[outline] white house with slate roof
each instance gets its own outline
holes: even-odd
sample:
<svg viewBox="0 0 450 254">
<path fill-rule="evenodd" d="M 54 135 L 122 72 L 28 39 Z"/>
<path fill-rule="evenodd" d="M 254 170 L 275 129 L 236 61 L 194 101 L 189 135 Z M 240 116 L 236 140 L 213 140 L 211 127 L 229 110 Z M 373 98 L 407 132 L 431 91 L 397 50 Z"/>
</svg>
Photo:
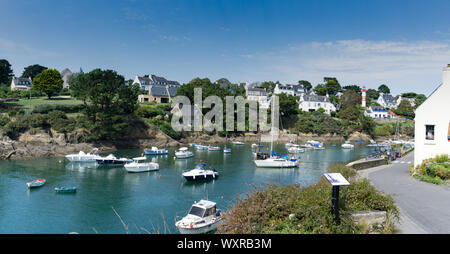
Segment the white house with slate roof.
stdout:
<svg viewBox="0 0 450 254">
<path fill-rule="evenodd" d="M 27 78 L 15 77 L 13 77 L 11 83 L 11 87 L 10 85 L 11 90 L 28 90 L 32 88 L 33 84 L 31 77 Z"/>
<path fill-rule="evenodd" d="M 443 83 L 416 109 L 415 116 L 415 139 L 414 162 L 415 167 L 419 166 L 425 159 L 433 158 L 438 155 L 446 154 L 450 155 L 450 114 L 448 110 L 450 109 L 450 64 L 443 69 Z"/>
<path fill-rule="evenodd" d="M 252 101 L 257 101 L 259 104 L 261 108 L 269 108 L 271 100 L 268 97 L 268 95 L 265 89 L 261 88 L 247 88 L 246 91 L 246 99 Z"/>
<path fill-rule="evenodd" d="M 302 96 L 304 93 L 305 95 L 305 90 L 303 86 L 301 85 L 295 85 L 287 84 L 285 85 L 277 84 L 274 89 L 274 94 L 279 94 L 283 93 L 288 95 L 297 96 Z"/>
<path fill-rule="evenodd" d="M 395 108 L 397 105 L 397 101 L 393 95 L 389 94 L 380 93 L 379 97 L 377 101 L 378 104 L 384 107 L 389 108 Z"/>
<path fill-rule="evenodd" d="M 330 100 L 328 96 L 321 96 L 313 94 L 304 94 L 304 95 L 300 97 L 299 104 L 299 108 L 303 111 L 310 111 L 310 112 L 318 110 L 319 108 L 323 108 L 324 109 L 326 114 L 331 115 L 331 111 L 336 111 L 336 107 L 335 106 Z"/>
</svg>

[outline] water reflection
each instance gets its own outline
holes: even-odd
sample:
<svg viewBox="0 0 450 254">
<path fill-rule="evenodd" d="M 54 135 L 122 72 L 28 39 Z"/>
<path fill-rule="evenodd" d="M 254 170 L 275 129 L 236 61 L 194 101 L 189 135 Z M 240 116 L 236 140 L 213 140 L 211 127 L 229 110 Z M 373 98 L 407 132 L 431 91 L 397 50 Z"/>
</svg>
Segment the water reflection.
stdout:
<svg viewBox="0 0 450 254">
<path fill-rule="evenodd" d="M 83 171 L 90 168 L 93 169 L 97 167 L 97 163 L 95 162 L 70 162 L 65 165 L 66 170 L 67 169 L 70 170 L 74 170 L 82 172 L 85 172 Z"/>
</svg>

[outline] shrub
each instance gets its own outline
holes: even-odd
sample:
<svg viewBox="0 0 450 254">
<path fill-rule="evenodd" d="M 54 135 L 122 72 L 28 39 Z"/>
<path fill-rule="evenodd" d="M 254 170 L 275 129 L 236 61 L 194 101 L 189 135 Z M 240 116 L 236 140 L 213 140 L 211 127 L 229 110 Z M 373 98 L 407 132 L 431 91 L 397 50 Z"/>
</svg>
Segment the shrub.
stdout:
<svg viewBox="0 0 450 254">
<path fill-rule="evenodd" d="M 10 118 L 8 116 L 1 114 L 0 115 L 0 128 L 4 127 L 4 126 L 10 122 Z"/>
<path fill-rule="evenodd" d="M 35 106 L 32 112 L 34 113 L 38 113 L 45 114 L 55 110 L 61 111 L 67 113 L 76 113 L 81 111 L 86 107 L 82 104 L 74 104 L 76 105 L 70 104 L 42 104 Z"/>
<path fill-rule="evenodd" d="M 237 204 L 232 207 L 229 213 L 225 214 L 226 220 L 218 229 L 218 233 L 256 234 L 269 233 L 365 233 L 364 228 L 356 224 L 351 218 L 351 212 L 365 210 L 379 210 L 386 211 L 395 219 L 399 219 L 399 212 L 392 198 L 375 189 L 367 179 L 357 180 L 352 179 L 356 172 L 352 169 L 339 164 L 329 169 L 330 171 L 342 173 L 350 181 L 352 185 L 341 188 L 341 201 L 340 210 L 341 224 L 336 224 L 330 211 L 331 203 L 331 185 L 323 178 L 313 186 L 302 188 L 298 185 L 280 186 L 270 185 L 260 189 L 255 189 L 244 198 L 237 198 Z M 393 221 L 388 221 L 389 225 L 384 227 L 387 232 L 394 230 Z M 295 214 L 294 218 L 289 218 L 289 214 Z"/>
<path fill-rule="evenodd" d="M 15 110 L 9 110 L 8 113 L 9 116 L 12 117 L 16 116 L 17 115 L 17 111 Z"/>
</svg>

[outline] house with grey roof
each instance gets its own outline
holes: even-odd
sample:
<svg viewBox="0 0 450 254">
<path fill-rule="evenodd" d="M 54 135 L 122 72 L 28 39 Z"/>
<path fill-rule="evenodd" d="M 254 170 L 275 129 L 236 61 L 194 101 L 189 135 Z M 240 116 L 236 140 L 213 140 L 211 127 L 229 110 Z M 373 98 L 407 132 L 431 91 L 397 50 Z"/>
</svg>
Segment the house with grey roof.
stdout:
<svg viewBox="0 0 450 254">
<path fill-rule="evenodd" d="M 297 96 L 302 96 L 304 93 L 305 95 L 305 88 L 301 85 L 285 84 L 287 85 L 277 84 L 275 88 L 274 89 L 274 94 L 279 94 L 283 93 L 288 95 Z"/>
<path fill-rule="evenodd" d="M 147 102 L 166 103 L 170 103 L 175 95 L 180 84 L 179 82 L 175 81 L 167 80 L 166 78 L 157 76 L 152 74 L 153 75 L 136 76 L 133 83 L 139 84 L 142 90 L 147 90 L 149 94 L 139 95 L 138 100 L 140 102 Z"/>
<path fill-rule="evenodd" d="M 145 75 L 141 77 L 141 76 L 136 75 L 136 76 L 133 82 L 139 84 L 142 90 L 149 90 L 150 86 L 155 85 L 165 86 L 168 85 L 175 86 L 179 86 L 180 84 L 179 82 L 175 81 L 167 80 L 166 78 L 157 76 L 152 74 L 153 75 Z"/>
<path fill-rule="evenodd" d="M 64 69 L 61 73 L 61 76 L 63 80 L 63 86 L 61 87 L 66 88 L 68 89 L 69 88 L 69 84 L 68 81 L 69 77 L 73 75 L 72 71 L 69 69 L 68 68 Z"/>
<path fill-rule="evenodd" d="M 382 106 L 388 108 L 395 108 L 397 105 L 397 101 L 395 97 L 390 94 L 388 94 L 380 93 L 379 98 L 378 97 L 377 103 Z"/>
<path fill-rule="evenodd" d="M 271 101 L 268 97 L 268 95 L 265 89 L 261 88 L 247 88 L 246 91 L 246 99 L 250 101 L 257 101 L 259 104 L 261 108 L 269 108 L 270 106 L 270 101 Z"/>
<path fill-rule="evenodd" d="M 298 102 L 299 104 L 299 108 L 303 111 L 307 111 L 312 112 L 317 110 L 320 108 L 324 109 L 326 114 L 331 115 L 331 111 L 336 111 L 336 107 L 330 100 L 328 95 L 326 96 L 321 96 L 310 93 L 308 94 L 303 94 Z"/>
<path fill-rule="evenodd" d="M 33 84 L 31 77 L 27 78 L 17 77 L 13 77 L 11 83 L 11 90 L 28 90 L 32 88 Z"/>
</svg>

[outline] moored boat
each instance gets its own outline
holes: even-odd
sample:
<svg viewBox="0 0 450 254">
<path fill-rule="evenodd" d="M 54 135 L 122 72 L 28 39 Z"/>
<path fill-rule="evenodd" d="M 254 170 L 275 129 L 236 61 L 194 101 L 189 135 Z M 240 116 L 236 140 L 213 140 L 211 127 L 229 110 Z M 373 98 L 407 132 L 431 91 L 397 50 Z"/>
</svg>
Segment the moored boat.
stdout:
<svg viewBox="0 0 450 254">
<path fill-rule="evenodd" d="M 214 168 L 209 168 L 206 163 L 198 163 L 194 169 L 182 173 L 182 176 L 188 181 L 201 181 L 210 180 L 218 178 L 219 174 Z"/>
<path fill-rule="evenodd" d="M 232 144 L 237 145 L 244 145 L 245 143 L 238 141 L 233 141 Z"/>
<path fill-rule="evenodd" d="M 146 155 L 164 155 L 168 154 L 168 150 L 164 149 L 158 149 L 157 147 L 153 147 L 150 149 L 144 149 L 145 156 Z"/>
<path fill-rule="evenodd" d="M 107 155 L 109 156 L 103 157 L 99 156 L 96 158 L 96 162 L 101 165 L 123 165 L 126 163 L 132 162 L 132 160 L 127 158 L 118 158 L 112 154 Z"/>
<path fill-rule="evenodd" d="M 71 162 L 94 162 L 98 156 L 98 154 L 85 153 L 82 151 L 78 152 L 80 153 L 75 154 L 71 154 L 65 155 L 65 158 Z"/>
<path fill-rule="evenodd" d="M 216 146 L 208 146 L 208 151 L 220 151 L 220 147 Z"/>
<path fill-rule="evenodd" d="M 300 146 L 295 144 L 295 145 L 292 146 L 288 148 L 288 153 L 303 153 L 304 151 L 304 149 L 300 148 Z"/>
<path fill-rule="evenodd" d="M 188 158 L 193 157 L 193 152 L 189 151 L 187 147 L 181 147 L 175 154 L 176 158 Z"/>
<path fill-rule="evenodd" d="M 355 146 L 348 141 L 345 142 L 345 143 L 341 145 L 342 148 L 347 149 L 353 149 L 354 147 Z"/>
<path fill-rule="evenodd" d="M 44 179 L 37 179 L 30 182 L 25 183 L 27 184 L 28 188 L 33 188 L 43 186 L 46 182 L 46 180 Z"/>
<path fill-rule="evenodd" d="M 55 192 L 58 193 L 75 193 L 77 189 L 76 187 L 55 187 Z"/>
<path fill-rule="evenodd" d="M 175 223 L 176 228 L 177 227 L 181 234 L 200 234 L 209 232 L 214 231 L 221 222 L 223 222 L 223 218 L 220 211 L 216 209 L 216 203 L 211 201 L 206 200 L 202 200 L 193 204 L 190 210 L 187 215 L 180 220 Z"/>
<path fill-rule="evenodd" d="M 144 157 L 135 157 L 137 158 L 133 158 L 133 161 L 129 163 L 126 163 L 124 166 L 127 171 L 128 172 L 135 173 L 142 172 L 155 171 L 159 170 L 159 164 L 155 162 L 143 162 L 148 158 Z"/>
</svg>

